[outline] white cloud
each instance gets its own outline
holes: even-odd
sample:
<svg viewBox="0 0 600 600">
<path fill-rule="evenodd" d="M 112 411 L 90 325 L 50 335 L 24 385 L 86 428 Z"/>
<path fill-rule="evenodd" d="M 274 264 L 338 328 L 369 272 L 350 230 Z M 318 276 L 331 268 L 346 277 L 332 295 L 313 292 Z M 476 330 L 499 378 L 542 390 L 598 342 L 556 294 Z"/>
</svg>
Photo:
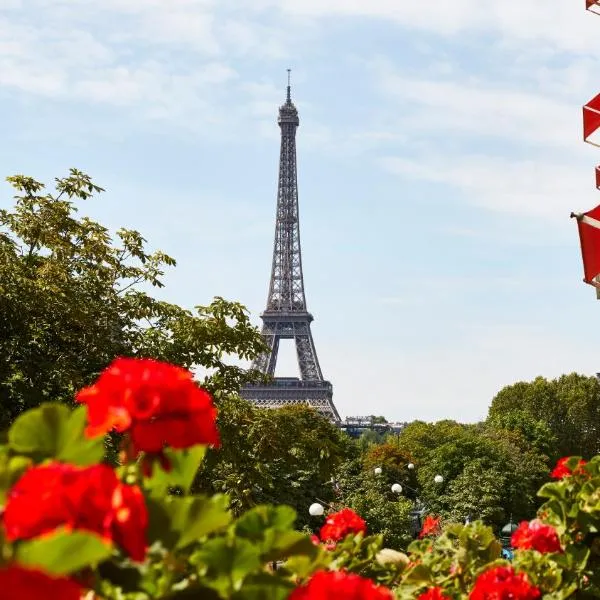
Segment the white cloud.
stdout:
<svg viewBox="0 0 600 600">
<path fill-rule="evenodd" d="M 472 205 L 495 211 L 530 217 L 541 217 L 563 224 L 570 213 L 598 201 L 593 184 L 593 169 L 584 165 L 545 162 L 543 158 L 535 160 L 513 160 L 508 157 L 496 157 L 481 155 L 450 156 L 446 155 L 427 155 L 414 158 L 388 157 L 381 160 L 385 168 L 404 177 L 445 184 L 459 190 L 466 201 Z"/>
<path fill-rule="evenodd" d="M 372 64 L 373 72 L 382 94 L 402 103 L 403 109 L 389 117 L 395 129 L 421 136 L 436 136 L 443 140 L 445 135 L 462 136 L 483 136 L 489 138 L 502 138 L 517 144 L 532 146 L 575 147 L 582 127 L 581 102 L 557 99 L 555 94 L 541 89 L 537 92 L 524 91 L 517 81 L 497 81 L 456 74 L 452 78 L 418 79 L 394 69 L 388 64 L 379 61 Z M 586 80 L 592 71 L 591 66 L 585 70 Z"/>
<path fill-rule="evenodd" d="M 410 0 L 328 0 L 262 0 L 256 4 L 263 9 L 267 6 L 277 7 L 292 14 L 317 18 L 327 18 L 339 16 L 363 18 L 367 17 L 396 22 L 404 27 L 448 36 L 469 33 L 494 34 L 517 45 L 530 44 L 545 44 L 555 51 L 562 50 L 586 54 L 593 51 L 597 42 L 597 24 L 591 15 L 585 11 L 582 3 L 577 5 L 561 0 L 531 0 L 527 2 L 482 2 L 478 0 L 438 0 L 429 3 L 415 2 Z"/>
</svg>

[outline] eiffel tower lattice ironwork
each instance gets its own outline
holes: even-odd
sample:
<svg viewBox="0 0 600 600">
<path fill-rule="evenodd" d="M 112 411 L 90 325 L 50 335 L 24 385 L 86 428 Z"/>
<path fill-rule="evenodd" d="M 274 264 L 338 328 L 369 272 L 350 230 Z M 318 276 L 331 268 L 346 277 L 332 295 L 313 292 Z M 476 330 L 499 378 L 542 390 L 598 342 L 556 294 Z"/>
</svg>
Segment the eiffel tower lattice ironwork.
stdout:
<svg viewBox="0 0 600 600">
<path fill-rule="evenodd" d="M 332 400 L 333 390 L 331 383 L 324 380 L 317 356 L 310 328 L 313 317 L 307 310 L 303 278 L 299 223 L 296 151 L 296 131 L 299 124 L 298 112 L 291 99 L 291 90 L 288 71 L 287 99 L 279 109 L 278 123 L 281 130 L 281 141 L 275 234 L 271 277 L 266 309 L 261 316 L 263 322 L 262 335 L 270 350 L 253 362 L 253 368 L 273 377 L 272 383 L 246 385 L 242 390 L 243 397 L 260 406 L 274 408 L 295 404 L 308 404 L 334 422 L 339 422 L 340 418 Z M 294 339 L 301 378 L 289 377 L 274 377 L 280 339 Z"/>
</svg>

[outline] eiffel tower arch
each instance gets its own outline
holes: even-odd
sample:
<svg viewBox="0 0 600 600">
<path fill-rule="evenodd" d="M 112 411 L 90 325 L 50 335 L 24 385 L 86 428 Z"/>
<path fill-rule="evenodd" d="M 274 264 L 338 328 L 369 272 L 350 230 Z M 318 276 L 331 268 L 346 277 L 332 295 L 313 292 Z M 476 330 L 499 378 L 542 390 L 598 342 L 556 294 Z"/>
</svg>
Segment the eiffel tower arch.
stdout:
<svg viewBox="0 0 600 600">
<path fill-rule="evenodd" d="M 275 408 L 296 404 L 305 404 L 313 407 L 336 424 L 341 420 L 333 402 L 333 388 L 330 382 L 324 380 L 311 332 L 313 317 L 307 310 L 303 277 L 299 221 L 296 151 L 296 131 L 299 124 L 298 112 L 291 99 L 291 90 L 288 71 L 287 99 L 279 109 L 278 123 L 281 131 L 281 140 L 274 247 L 270 282 L 266 309 L 261 316 L 263 322 L 262 335 L 270 350 L 253 362 L 253 368 L 273 377 L 273 381 L 266 385 L 254 384 L 245 386 L 241 392 L 243 397 L 261 407 Z M 283 339 L 291 339 L 295 341 L 300 377 L 275 377 L 279 343 Z"/>
</svg>

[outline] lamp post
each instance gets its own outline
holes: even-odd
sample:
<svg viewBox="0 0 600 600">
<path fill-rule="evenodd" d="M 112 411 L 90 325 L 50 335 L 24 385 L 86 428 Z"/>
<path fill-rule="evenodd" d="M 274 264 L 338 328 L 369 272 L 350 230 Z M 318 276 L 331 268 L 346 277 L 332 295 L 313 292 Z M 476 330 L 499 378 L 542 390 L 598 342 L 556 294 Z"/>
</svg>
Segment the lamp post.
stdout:
<svg viewBox="0 0 600 600">
<path fill-rule="evenodd" d="M 424 514 L 426 511 L 426 506 L 419 500 L 417 491 L 404 483 L 404 487 L 399 483 L 394 483 L 391 487 L 391 491 L 399 496 L 401 495 L 405 486 L 406 488 L 415 494 L 415 500 L 414 507 L 410 514 L 412 519 L 412 533 L 414 538 L 417 537 L 422 528 L 422 521 Z M 438 473 L 433 479 L 434 483 L 438 485 L 442 484 L 444 481 L 444 477 Z M 407 466 L 410 470 L 414 470 L 414 464 L 410 462 Z M 381 468 L 377 469 L 381 472 Z"/>
</svg>

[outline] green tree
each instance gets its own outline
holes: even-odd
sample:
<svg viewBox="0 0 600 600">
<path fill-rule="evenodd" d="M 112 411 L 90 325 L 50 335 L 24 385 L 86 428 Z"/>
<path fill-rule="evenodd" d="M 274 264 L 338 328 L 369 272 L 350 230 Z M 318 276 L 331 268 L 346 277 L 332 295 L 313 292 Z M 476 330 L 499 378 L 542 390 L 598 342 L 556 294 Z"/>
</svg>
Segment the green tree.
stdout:
<svg viewBox="0 0 600 600">
<path fill-rule="evenodd" d="M 421 464 L 418 475 L 423 499 L 431 511 L 439 513 L 448 518 L 461 521 L 468 517 L 482 519 L 490 524 L 501 525 L 512 515 L 515 519 L 531 518 L 538 505 L 536 491 L 547 476 L 547 458 L 532 448 L 518 432 L 491 431 L 480 425 L 464 425 L 453 440 L 446 441 L 430 451 L 425 462 Z M 435 475 L 442 475 L 444 481 L 440 484 L 435 482 Z"/>
<path fill-rule="evenodd" d="M 558 447 L 556 436 L 544 421 L 534 419 L 527 411 L 516 409 L 507 412 L 497 413 L 487 419 L 486 424 L 491 430 L 501 430 L 509 432 L 517 432 L 536 450 L 541 454 L 557 459 Z"/>
<path fill-rule="evenodd" d="M 415 488 L 417 484 L 414 472 L 408 469 L 407 465 L 411 462 L 403 450 L 395 443 L 388 441 L 388 442 L 370 447 L 363 457 L 363 464 L 365 475 L 374 473 L 374 469 L 380 467 L 382 471 L 378 478 L 380 482 L 390 488 L 394 483 L 398 483 L 407 487 L 405 494 L 409 497 L 413 498 L 413 494 L 408 488 Z"/>
<path fill-rule="evenodd" d="M 495 423 L 511 417 L 505 416 L 517 413 L 517 419 L 529 418 L 534 421 L 544 423 L 556 440 L 554 452 L 550 452 L 552 460 L 565 455 L 579 455 L 590 457 L 600 452 L 600 383 L 597 378 L 574 373 L 550 380 L 540 377 L 531 382 L 520 382 L 503 388 L 493 400 L 489 411 L 488 422 Z"/>
<path fill-rule="evenodd" d="M 410 512 L 413 507 L 412 501 L 401 495 L 394 494 L 385 476 L 379 476 L 374 474 L 370 466 L 365 466 L 363 457 L 356 457 L 345 462 L 338 471 L 337 477 L 340 493 L 339 501 L 354 510 L 366 521 L 369 534 L 382 534 L 384 542 L 384 546 L 399 550 L 406 549 L 411 539 L 411 521 Z"/>
<path fill-rule="evenodd" d="M 409 424 L 403 429 L 398 437 L 398 445 L 403 451 L 407 457 L 417 464 L 426 460 L 431 451 L 441 445 L 454 439 L 463 432 L 464 425 L 451 420 L 445 420 L 433 423 L 428 423 L 421 421 L 415 421 Z"/>
<path fill-rule="evenodd" d="M 241 399 L 230 398 L 221 403 L 218 423 L 223 443 L 220 449 L 210 451 L 196 482 L 197 490 L 227 492 L 232 499 L 232 508 L 238 513 L 261 502 L 291 505 L 298 511 L 298 527 L 310 524 L 308 508 L 318 498 L 328 502 L 335 498 L 335 490 L 332 481 L 337 468 L 351 451 L 351 441 L 334 425 L 308 406 L 288 406 L 276 410 L 260 409 Z"/>
<path fill-rule="evenodd" d="M 382 443 L 385 435 L 372 429 L 366 429 L 362 431 L 357 441 L 358 445 L 364 453 L 369 448 L 378 444 Z"/>
<path fill-rule="evenodd" d="M 163 268 L 176 265 L 174 259 L 160 251 L 149 253 L 145 248 L 145 240 L 137 231 L 122 229 L 116 232 L 116 242 L 105 227 L 86 217 L 78 217 L 75 202 L 88 200 L 103 190 L 82 172 L 72 169 L 67 177 L 56 179 L 53 193 L 47 192 L 43 184 L 30 177 L 20 175 L 8 178 L 16 193 L 13 210 L 0 209 L 0 427 L 4 428 L 21 412 L 49 399 L 71 402 L 75 391 L 88 384 L 116 356 L 142 356 L 165 360 L 186 367 L 201 366 L 211 371 L 204 384 L 220 396 L 233 393 L 254 375 L 227 363 L 226 358 L 232 354 L 250 360 L 265 350 L 259 332 L 251 325 L 244 307 L 217 297 L 209 306 L 198 306 L 194 312 L 155 298 L 144 290 L 162 286 Z"/>
<path fill-rule="evenodd" d="M 387 424 L 388 422 L 385 416 L 380 416 L 372 415 L 370 416 L 372 424 Z"/>
</svg>

